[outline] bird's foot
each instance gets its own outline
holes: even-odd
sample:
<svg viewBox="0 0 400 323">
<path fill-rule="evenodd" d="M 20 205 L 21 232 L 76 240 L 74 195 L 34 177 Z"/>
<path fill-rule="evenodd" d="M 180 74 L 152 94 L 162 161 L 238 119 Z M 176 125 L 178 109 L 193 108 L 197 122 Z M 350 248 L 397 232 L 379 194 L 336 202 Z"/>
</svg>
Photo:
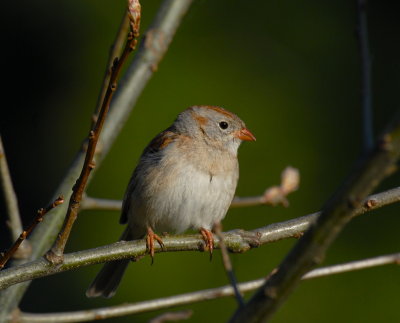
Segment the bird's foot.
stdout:
<svg viewBox="0 0 400 323">
<path fill-rule="evenodd" d="M 164 248 L 164 244 L 161 238 L 156 234 L 154 232 L 149 226 L 147 229 L 146 244 L 147 250 L 149 253 L 152 259 L 152 265 L 154 261 L 155 248 L 154 250 L 154 241 L 155 239 L 163 250 Z"/>
<path fill-rule="evenodd" d="M 205 242 L 205 246 L 204 250 L 207 251 L 207 249 L 210 253 L 210 260 L 212 259 L 212 255 L 214 248 L 214 239 L 213 235 L 211 231 L 203 228 L 202 229 L 201 227 L 200 232 Z"/>
</svg>

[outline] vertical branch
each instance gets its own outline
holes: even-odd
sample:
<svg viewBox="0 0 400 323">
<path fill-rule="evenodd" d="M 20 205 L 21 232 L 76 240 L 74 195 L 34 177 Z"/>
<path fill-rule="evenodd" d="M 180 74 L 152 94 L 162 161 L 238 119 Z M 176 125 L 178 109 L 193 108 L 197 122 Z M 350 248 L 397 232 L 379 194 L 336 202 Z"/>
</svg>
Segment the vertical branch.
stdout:
<svg viewBox="0 0 400 323">
<path fill-rule="evenodd" d="M 12 238 L 14 240 L 16 240 L 22 230 L 22 226 L 16 194 L 14 190 L 8 166 L 4 148 L 0 134 L 0 180 L 5 202 L 8 219 L 8 225 L 10 229 Z"/>
<path fill-rule="evenodd" d="M 224 242 L 224 237 L 222 231 L 222 226 L 220 222 L 219 222 L 214 225 L 214 231 L 218 237 L 219 239 L 219 246 L 220 246 L 223 265 L 231 285 L 234 291 L 235 296 L 239 306 L 240 307 L 244 306 L 244 301 L 242 295 L 239 290 L 237 281 L 229 255 L 227 247 Z"/>
<path fill-rule="evenodd" d="M 372 96 L 371 60 L 369 50 L 368 31 L 366 9 L 366 0 L 357 0 L 357 13 L 358 19 L 357 34 L 361 63 L 361 71 L 362 93 L 361 102 L 362 100 L 363 130 L 363 139 L 364 151 L 370 150 L 373 146 L 374 139 L 373 130 Z"/>
<path fill-rule="evenodd" d="M 116 58 L 111 69 L 111 74 L 108 86 L 96 121 L 88 137 L 88 145 L 83 167 L 80 175 L 73 189 L 64 223 L 62 228 L 52 248 L 47 252 L 46 257 L 51 263 L 61 263 L 63 260 L 63 253 L 73 225 L 76 220 L 83 194 L 91 171 L 95 166 L 94 157 L 98 140 L 108 112 L 113 95 L 117 87 L 117 80 L 122 67 L 130 53 L 135 49 L 137 42 L 137 38 L 139 34 L 140 18 L 140 5 L 138 1 L 129 0 L 129 11 L 130 27 L 131 31 L 129 32 L 127 42 L 120 58 Z"/>
</svg>

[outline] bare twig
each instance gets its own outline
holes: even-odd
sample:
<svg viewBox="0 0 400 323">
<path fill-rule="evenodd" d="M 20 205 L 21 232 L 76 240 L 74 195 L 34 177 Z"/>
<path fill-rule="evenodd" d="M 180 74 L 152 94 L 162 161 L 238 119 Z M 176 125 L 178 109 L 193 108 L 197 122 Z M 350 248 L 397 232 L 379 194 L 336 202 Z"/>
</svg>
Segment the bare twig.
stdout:
<svg viewBox="0 0 400 323">
<path fill-rule="evenodd" d="M 64 223 L 62 228 L 53 246 L 46 255 L 46 259 L 55 264 L 63 262 L 63 253 L 73 225 L 76 219 L 84 191 L 86 187 L 91 170 L 95 167 L 94 157 L 98 140 L 109 109 L 112 98 L 117 86 L 117 81 L 122 67 L 130 53 L 135 49 L 137 42 L 137 38 L 139 34 L 140 16 L 140 5 L 138 1 L 129 1 L 129 15 L 131 31 L 128 35 L 125 47 L 120 58 L 116 58 L 111 69 L 111 73 L 108 86 L 95 124 L 89 134 L 87 151 L 83 167 L 80 175 L 73 189 Z"/>
<path fill-rule="evenodd" d="M 81 206 L 81 210 L 101 210 L 116 211 L 120 211 L 122 206 L 122 200 L 114 200 L 110 199 L 96 198 L 88 196 L 85 196 L 82 201 Z M 262 196 L 240 197 L 236 196 L 233 200 L 230 206 L 231 208 L 244 207 L 263 205 L 267 204 L 266 200 L 265 195 L 260 195 Z"/>
<path fill-rule="evenodd" d="M 49 266 L 45 260 L 41 259 L 25 264 L 6 269 L 0 272 L 0 290 L 4 289 L 12 285 L 37 278 L 46 276 L 89 265 L 125 258 L 140 258 L 147 254 L 145 241 L 138 240 L 137 241 L 121 242 L 117 242 L 109 245 L 68 254 L 65 255 L 63 264 L 56 266 Z M 224 242 L 230 251 L 239 253 L 244 252 L 254 247 L 292 237 L 296 238 L 304 232 L 318 217 L 320 212 L 279 223 L 274 223 L 267 226 L 250 231 L 238 230 L 231 231 L 224 233 Z M 186 235 L 184 236 L 169 236 L 163 238 L 165 249 L 155 245 L 155 252 L 184 251 L 204 251 L 203 245 L 204 241 L 200 235 Z M 400 202 L 400 187 L 388 191 L 373 195 L 364 200 L 362 205 L 355 214 L 360 215 L 367 211 L 376 209 L 389 204 Z M 219 249 L 219 240 L 215 240 L 215 248 Z"/>
<path fill-rule="evenodd" d="M 366 0 L 357 0 L 357 7 L 358 25 L 356 29 L 357 31 L 357 36 L 361 61 L 361 71 L 362 93 L 361 101 L 362 101 L 363 130 L 364 150 L 367 151 L 373 147 L 374 136 L 373 135 L 373 123 L 372 100 L 372 87 L 371 64 L 371 60 L 369 50 L 367 19 L 366 8 Z"/>
<path fill-rule="evenodd" d="M 120 57 L 126 38 L 126 36 L 130 28 L 129 23 L 129 14 L 127 10 L 123 17 L 121 22 L 115 39 L 110 51 L 108 59 L 107 66 L 103 80 L 102 87 L 98 99 L 93 117 L 93 122 L 92 127 L 93 127 L 98 118 L 98 114 L 100 110 L 108 87 L 110 83 L 111 73 L 115 58 Z"/>
<path fill-rule="evenodd" d="M 115 94 L 111 106 L 108 117 L 105 123 L 99 142 L 101 149 L 96 155 L 96 165 L 98 166 L 107 154 L 128 118 L 145 86 L 155 71 L 153 67 L 158 65 L 164 56 L 176 32 L 193 0 L 180 1 L 170 0 L 164 0 L 148 31 L 146 42 L 142 42 L 138 52 Z M 32 245 L 32 252 L 31 259 L 35 259 L 41 256 L 51 245 L 62 224 L 66 211 L 66 207 L 60 206 L 51 212 L 32 234 L 30 241 Z M 0 293 L 0 323 L 5 322 L 10 312 L 16 307 L 30 283 L 23 283 L 12 287 Z M 71 195 L 71 188 L 79 174 L 85 157 L 85 150 L 78 153 L 57 189 L 54 199 L 61 193 L 67 200 Z"/>
<path fill-rule="evenodd" d="M 12 182 L 2 141 L 1 134 L 0 137 L 0 180 L 5 202 L 8 219 L 8 225 L 10 229 L 12 238 L 14 240 L 16 240 L 23 229 L 21 220 L 19 210 L 16 193 L 15 193 Z"/>
<path fill-rule="evenodd" d="M 237 281 L 233 268 L 228 251 L 228 249 L 225 244 L 224 241 L 224 237 L 222 231 L 222 226 L 220 222 L 219 222 L 214 225 L 214 231 L 219 239 L 219 245 L 221 250 L 222 262 L 227 275 L 235 293 L 235 297 L 237 301 L 239 306 L 243 306 L 244 305 L 244 301 L 242 296 L 239 290 L 237 285 Z"/>
<path fill-rule="evenodd" d="M 400 114 L 377 143 L 375 149 L 362 159 L 354 171 L 323 209 L 321 214 L 285 258 L 277 269 L 244 307 L 238 309 L 229 322 L 265 322 L 270 318 L 298 284 L 302 276 L 314 266 L 322 262 L 326 251 L 339 233 L 352 218 L 357 209 L 361 206 L 365 197 L 388 175 L 392 172 L 400 156 Z"/>
<path fill-rule="evenodd" d="M 171 321 L 177 321 L 189 319 L 192 315 L 194 311 L 189 310 L 185 310 L 185 311 L 174 312 L 170 312 L 164 313 L 150 320 L 148 323 L 161 323 Z"/>
<path fill-rule="evenodd" d="M 88 196 L 85 194 L 82 200 L 81 207 L 82 210 L 103 210 L 116 211 L 120 211 L 122 207 L 122 200 L 115 200 L 109 199 L 95 198 Z"/>
<path fill-rule="evenodd" d="M 289 207 L 289 203 L 287 199 L 287 195 L 298 189 L 299 184 L 300 180 L 300 174 L 297 168 L 289 167 L 285 168 L 281 175 L 281 184 L 278 186 L 274 186 L 270 188 L 265 191 L 263 196 L 264 200 L 264 204 L 275 206 L 281 204 L 285 207 Z"/>
<path fill-rule="evenodd" d="M 286 208 L 289 204 L 287 199 L 287 195 L 297 190 L 300 180 L 300 175 L 299 170 L 288 165 L 281 174 L 281 184 L 278 186 L 273 186 L 267 189 L 262 196 L 248 197 L 235 197 L 231 205 L 232 208 L 237 207 L 242 207 L 260 205 L 270 205 L 275 206 L 281 204 Z"/>
<path fill-rule="evenodd" d="M 27 238 L 36 226 L 38 223 L 42 222 L 44 216 L 51 210 L 64 202 L 64 198 L 60 196 L 59 198 L 55 200 L 52 204 L 48 206 L 44 209 L 43 208 L 39 209 L 37 215 L 33 221 L 27 229 L 22 231 L 22 232 L 11 247 L 0 259 L 0 270 L 3 268 L 8 261 L 18 249 L 23 241 Z"/>
<path fill-rule="evenodd" d="M 231 208 L 240 207 L 244 207 L 262 205 L 272 205 L 283 204 L 284 206 L 288 206 L 287 195 L 297 189 L 300 178 L 298 170 L 292 167 L 287 167 L 281 174 L 281 186 L 274 186 L 266 190 L 262 196 L 246 197 L 235 197 L 230 206 Z M 92 209 L 117 211 L 121 209 L 122 205 L 122 201 L 118 200 L 95 198 L 84 195 L 81 205 L 81 208 L 87 210 Z"/>
<path fill-rule="evenodd" d="M 96 320 L 147 312 L 189 304 L 204 301 L 225 297 L 229 297 L 234 295 L 234 291 L 231 285 L 227 285 L 221 287 L 209 289 L 157 299 L 130 304 L 126 304 L 89 310 L 85 310 L 72 312 L 54 313 L 19 313 L 18 318 L 21 323 L 27 322 L 32 323 L 56 323 L 79 322 Z M 385 255 L 342 264 L 324 267 L 316 269 L 306 274 L 302 279 L 310 279 L 330 275 L 342 273 L 380 266 L 400 263 L 400 253 Z M 260 287 L 265 281 L 264 277 L 259 279 L 238 284 L 239 291 L 243 293 L 251 291 Z"/>
</svg>

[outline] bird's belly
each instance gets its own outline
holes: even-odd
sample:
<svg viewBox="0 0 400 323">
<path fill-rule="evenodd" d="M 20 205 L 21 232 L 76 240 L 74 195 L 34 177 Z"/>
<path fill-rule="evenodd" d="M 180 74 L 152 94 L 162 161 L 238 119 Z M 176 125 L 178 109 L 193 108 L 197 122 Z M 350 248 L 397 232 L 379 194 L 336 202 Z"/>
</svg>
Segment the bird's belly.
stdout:
<svg viewBox="0 0 400 323">
<path fill-rule="evenodd" d="M 161 185 L 153 195 L 151 199 L 152 210 L 147 214 L 148 224 L 155 230 L 161 232 L 182 232 L 188 229 L 198 229 L 200 228 L 211 229 L 213 224 L 223 219 L 228 209 L 233 198 L 236 187 L 237 179 L 237 173 L 221 173 L 217 175 L 211 175 L 197 170 L 192 167 L 188 166 L 187 169 L 171 175 L 169 182 L 169 186 Z"/>
</svg>

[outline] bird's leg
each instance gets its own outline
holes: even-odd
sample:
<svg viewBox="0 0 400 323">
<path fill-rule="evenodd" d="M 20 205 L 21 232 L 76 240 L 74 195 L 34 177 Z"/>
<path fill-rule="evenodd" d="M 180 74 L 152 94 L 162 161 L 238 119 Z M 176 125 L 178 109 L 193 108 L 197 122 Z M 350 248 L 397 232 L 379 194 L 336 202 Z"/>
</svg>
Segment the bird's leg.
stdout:
<svg viewBox="0 0 400 323">
<path fill-rule="evenodd" d="M 164 248 L 164 244 L 161 238 L 156 234 L 154 232 L 150 227 L 147 228 L 146 245 L 147 249 L 152 259 L 152 263 L 153 265 L 154 257 L 154 240 L 156 240 L 163 250 Z"/>
<path fill-rule="evenodd" d="M 213 251 L 214 249 L 214 239 L 213 235 L 211 231 L 204 228 L 200 228 L 200 232 L 205 242 L 205 250 L 209 250 L 210 254 L 210 259 L 211 261 Z"/>
</svg>

